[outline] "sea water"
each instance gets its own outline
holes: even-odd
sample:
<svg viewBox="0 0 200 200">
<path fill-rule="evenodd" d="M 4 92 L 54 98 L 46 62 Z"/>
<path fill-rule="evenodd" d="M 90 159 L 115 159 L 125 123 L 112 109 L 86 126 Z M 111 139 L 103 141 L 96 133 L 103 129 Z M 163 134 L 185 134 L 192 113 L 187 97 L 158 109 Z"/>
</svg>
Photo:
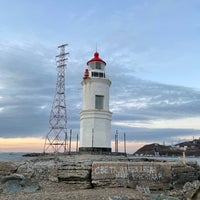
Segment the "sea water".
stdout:
<svg viewBox="0 0 200 200">
<path fill-rule="evenodd" d="M 153 157 L 139 156 L 132 156 L 129 158 L 145 158 L 152 159 L 156 160 L 154 159 L 162 160 L 177 161 L 183 161 L 183 158 L 181 157 L 161 157 L 163 156 L 157 157 Z M 200 157 L 186 157 L 186 162 L 197 162 L 198 165 L 200 165 Z"/>
<path fill-rule="evenodd" d="M 21 152 L 0 152 L 0 161 L 12 161 L 19 160 L 23 158 L 22 156 L 27 153 Z"/>
</svg>

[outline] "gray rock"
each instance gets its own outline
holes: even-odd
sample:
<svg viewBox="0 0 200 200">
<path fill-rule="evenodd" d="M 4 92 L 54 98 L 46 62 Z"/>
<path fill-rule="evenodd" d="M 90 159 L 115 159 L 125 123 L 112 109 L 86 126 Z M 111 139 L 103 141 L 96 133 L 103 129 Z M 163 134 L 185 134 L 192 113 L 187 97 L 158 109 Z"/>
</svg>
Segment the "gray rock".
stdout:
<svg viewBox="0 0 200 200">
<path fill-rule="evenodd" d="M 33 168 L 33 162 L 30 162 L 29 161 L 21 163 L 17 170 L 17 173 L 22 174 L 29 178 L 31 178 L 33 175 L 33 171 L 32 166 Z"/>
<path fill-rule="evenodd" d="M 1 185 L 0 188 L 0 193 L 3 193 L 3 189 Z"/>
<path fill-rule="evenodd" d="M 21 188 L 20 181 L 18 180 L 8 180 L 4 185 L 3 183 L 2 190 L 3 188 L 3 193 L 6 193 L 13 194 L 21 190 Z"/>
<path fill-rule="evenodd" d="M 29 193 L 36 192 L 40 187 L 38 183 L 30 181 L 32 180 L 30 179 L 26 179 L 23 175 L 19 174 L 13 174 L 11 175 L 2 177 L 1 181 L 2 185 L 2 189 L 3 193 L 7 193 L 11 194 L 15 193 L 19 191 L 23 191 L 27 193 Z"/>
<path fill-rule="evenodd" d="M 139 186 L 137 185 L 136 187 L 137 191 L 141 193 L 142 194 L 147 195 L 151 194 L 150 190 L 148 186 Z"/>
<path fill-rule="evenodd" d="M 9 162 L 0 162 L 0 177 L 3 176 L 11 174 L 16 172 L 17 168 L 17 167 L 14 163 L 7 161 Z"/>
<path fill-rule="evenodd" d="M 1 179 L 1 183 L 3 184 L 10 180 L 16 180 L 20 181 L 26 178 L 21 174 L 10 174 L 12 175 L 2 177 Z"/>
<path fill-rule="evenodd" d="M 40 189 L 40 187 L 38 183 L 36 182 L 32 182 L 31 179 L 25 179 L 20 182 L 20 183 L 22 187 L 22 191 L 26 192 L 27 193 L 31 193 L 35 192 Z"/>
<path fill-rule="evenodd" d="M 179 198 L 165 195 L 164 194 L 161 194 L 157 195 L 152 195 L 150 196 L 150 200 L 181 200 Z"/>
<path fill-rule="evenodd" d="M 25 185 L 23 189 L 21 190 L 27 193 L 31 193 L 35 192 L 40 189 L 40 187 L 38 183 L 34 182 L 28 185 Z"/>
<path fill-rule="evenodd" d="M 156 191 L 161 190 L 165 191 L 182 187 L 187 182 L 191 182 L 199 177 L 200 177 L 200 171 L 198 165 L 185 165 L 180 162 L 141 161 L 143 160 L 134 159 L 135 161 L 128 160 L 128 157 L 107 155 L 92 155 L 88 154 L 82 155 L 61 155 L 57 156 L 53 155 L 47 155 L 22 161 L 16 163 L 8 162 L 0 162 L 0 178 L 4 176 L 1 180 L 3 185 L 10 180 L 15 180 L 20 182 L 22 189 L 27 188 L 25 191 L 36 190 L 30 187 L 39 188 L 36 185 L 32 186 L 31 180 L 41 181 L 63 182 L 63 183 L 80 185 L 81 188 L 100 187 L 129 187 L 135 189 L 137 185 L 143 186 L 137 189 L 141 195 L 149 197 L 151 195 L 150 191 Z M 194 195 L 197 190 L 198 182 L 191 184 L 186 184 L 183 190 L 180 191 L 183 193 L 177 193 L 177 197 L 185 195 Z M 15 175 L 7 176 L 16 172 L 24 175 Z M 23 176 L 30 179 L 29 181 L 25 180 Z M 190 190 L 195 191 L 189 194 Z M 161 198 L 158 194 L 156 198 Z M 168 194 L 169 197 L 174 195 Z"/>
<path fill-rule="evenodd" d="M 196 181 L 191 182 L 193 183 L 189 182 L 185 183 L 183 187 L 183 193 L 185 198 L 188 199 L 192 199 L 193 195 L 194 197 L 199 190 L 200 188 L 200 181 L 198 180 L 194 180 Z"/>
<path fill-rule="evenodd" d="M 108 200 L 128 200 L 128 198 L 126 197 L 117 196 L 113 196 L 108 198 L 110 199 Z"/>
<path fill-rule="evenodd" d="M 27 193 L 31 193 L 35 192 L 40 189 L 40 187 L 38 183 L 37 182 L 33 182 L 29 179 L 25 179 L 20 182 L 20 183 L 22 187 L 22 191 Z"/>
</svg>

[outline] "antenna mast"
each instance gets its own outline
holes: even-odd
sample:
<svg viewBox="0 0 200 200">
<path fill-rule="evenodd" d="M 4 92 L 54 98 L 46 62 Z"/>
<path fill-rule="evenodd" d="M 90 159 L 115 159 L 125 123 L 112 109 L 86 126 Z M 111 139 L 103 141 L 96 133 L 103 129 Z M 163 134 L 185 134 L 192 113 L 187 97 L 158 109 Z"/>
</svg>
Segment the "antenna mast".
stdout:
<svg viewBox="0 0 200 200">
<path fill-rule="evenodd" d="M 54 98 L 50 115 L 49 119 L 50 129 L 46 136 L 44 147 L 44 153 L 48 151 L 48 152 L 52 152 L 57 153 L 63 148 L 63 151 L 66 151 L 66 147 L 67 121 L 66 103 L 65 96 L 65 69 L 66 65 L 65 61 L 68 60 L 67 55 L 70 54 L 65 52 L 65 47 L 69 44 L 65 44 L 58 46 L 58 48 L 60 50 L 60 54 L 56 56 L 57 70 L 57 75 L 56 92 Z"/>
</svg>

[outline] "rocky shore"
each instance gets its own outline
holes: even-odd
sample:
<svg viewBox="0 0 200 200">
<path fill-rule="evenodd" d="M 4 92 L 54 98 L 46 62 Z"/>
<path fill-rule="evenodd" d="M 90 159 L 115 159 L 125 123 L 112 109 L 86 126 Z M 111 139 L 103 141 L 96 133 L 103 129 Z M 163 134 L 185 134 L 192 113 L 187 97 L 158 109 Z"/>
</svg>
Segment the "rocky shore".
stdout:
<svg viewBox="0 0 200 200">
<path fill-rule="evenodd" d="M 60 199 L 114 199 L 170 199 L 174 200 L 185 199 L 198 199 L 200 183 L 200 167 L 195 163 L 167 162 L 155 160 L 131 159 L 123 155 L 95 155 L 91 154 L 57 155 L 41 155 L 34 157 L 27 157 L 19 161 L 11 162 L 0 162 L 0 176 L 1 180 L 0 189 L 0 199 Z"/>
<path fill-rule="evenodd" d="M 200 157 L 200 139 L 193 139 L 195 140 L 180 143 L 173 145 L 165 146 L 167 145 L 162 145 L 155 143 L 145 145 L 139 149 L 133 154 L 135 155 L 154 156 L 156 153 L 160 155 L 161 156 L 182 156 L 184 151 L 186 156 L 199 157 Z"/>
</svg>

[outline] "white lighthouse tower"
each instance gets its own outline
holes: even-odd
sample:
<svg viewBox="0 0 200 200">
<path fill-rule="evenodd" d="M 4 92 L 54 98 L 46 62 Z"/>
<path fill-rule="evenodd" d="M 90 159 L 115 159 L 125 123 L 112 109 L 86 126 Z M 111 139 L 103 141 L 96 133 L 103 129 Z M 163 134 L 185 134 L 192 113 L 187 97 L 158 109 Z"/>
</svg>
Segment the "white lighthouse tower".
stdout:
<svg viewBox="0 0 200 200">
<path fill-rule="evenodd" d="M 82 110 L 80 114 L 80 140 L 79 151 L 82 152 L 86 151 L 105 152 L 111 152 L 111 118 L 112 114 L 109 110 L 109 89 L 111 82 L 106 75 L 105 70 L 106 62 L 101 59 L 98 52 L 94 52 L 94 57 L 86 63 L 88 67 L 85 72 L 83 79 L 81 83 L 83 87 L 83 93 Z"/>
</svg>

